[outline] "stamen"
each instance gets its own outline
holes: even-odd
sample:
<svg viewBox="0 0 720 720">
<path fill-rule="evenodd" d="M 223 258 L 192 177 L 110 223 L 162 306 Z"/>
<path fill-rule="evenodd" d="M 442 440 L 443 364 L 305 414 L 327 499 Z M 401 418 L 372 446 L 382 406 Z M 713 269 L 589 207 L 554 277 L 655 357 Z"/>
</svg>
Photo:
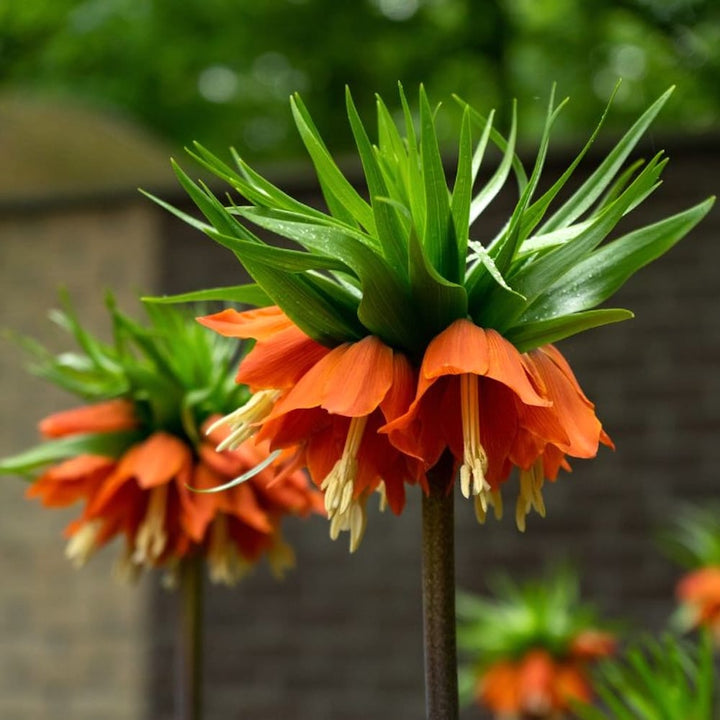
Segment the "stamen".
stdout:
<svg viewBox="0 0 720 720">
<path fill-rule="evenodd" d="M 516 505 L 516 524 L 520 532 L 524 532 L 526 528 L 526 523 L 525 518 L 533 508 L 541 517 L 545 517 L 546 511 L 543 497 L 541 492 L 544 482 L 544 472 L 542 458 L 538 458 L 529 470 L 520 470 L 520 490 Z"/>
<path fill-rule="evenodd" d="M 277 536 L 273 544 L 268 551 L 268 561 L 274 577 L 280 580 L 283 576 L 285 571 L 295 566 L 295 555 L 291 546 L 284 542 L 282 538 Z"/>
<path fill-rule="evenodd" d="M 133 552 L 132 547 L 126 545 L 120 555 L 117 559 L 113 567 L 112 574 L 115 580 L 121 583 L 128 584 L 134 584 L 139 579 L 142 567 L 133 561 Z"/>
<path fill-rule="evenodd" d="M 487 508 L 492 505 L 494 514 L 496 520 L 501 520 L 503 515 L 503 503 L 501 494 L 499 489 L 495 489 L 490 491 L 486 496 L 482 494 L 475 496 L 474 501 L 475 516 L 478 523 L 484 524 L 487 516 Z"/>
<path fill-rule="evenodd" d="M 357 456 L 368 417 L 351 418 L 351 420 L 342 455 L 321 484 L 321 488 L 325 493 L 325 506 L 330 520 L 337 513 L 346 513 L 351 501 L 358 467 Z"/>
<path fill-rule="evenodd" d="M 367 420 L 367 416 L 352 418 L 350 424 L 342 455 L 321 484 L 321 488 L 325 493 L 325 506 L 330 522 L 330 536 L 334 541 L 342 531 L 350 531 L 350 552 L 354 552 L 358 547 L 365 529 L 365 504 L 368 497 L 354 498 L 355 485 L 358 469 L 358 462 L 357 458 Z"/>
<path fill-rule="evenodd" d="M 206 431 L 208 435 L 222 425 L 228 425 L 231 430 L 230 434 L 216 447 L 218 452 L 228 449 L 235 449 L 252 436 L 258 429 L 257 425 L 269 415 L 281 394 L 280 390 L 265 390 L 254 393 L 244 405 L 213 423 Z"/>
<path fill-rule="evenodd" d="M 83 567 L 97 548 L 97 540 L 101 527 L 101 520 L 95 520 L 83 524 L 71 538 L 67 544 L 65 552 L 66 557 L 71 561 L 76 568 Z"/>
<path fill-rule="evenodd" d="M 385 482 L 381 480 L 377 488 L 377 491 L 380 496 L 379 507 L 380 512 L 385 512 L 388 506 L 388 502 Z"/>
<path fill-rule="evenodd" d="M 139 528 L 135 537 L 135 550 L 133 554 L 133 561 L 138 564 L 151 564 L 161 556 L 167 544 L 167 535 L 165 531 L 165 520 L 168 485 L 161 485 L 152 489 L 145 517 Z"/>
<path fill-rule="evenodd" d="M 219 514 L 211 524 L 208 552 L 208 566 L 210 579 L 214 583 L 222 583 L 230 586 L 234 585 L 248 573 L 251 566 L 240 554 L 235 544 L 230 540 L 227 515 Z"/>
<path fill-rule="evenodd" d="M 467 498 L 473 495 L 479 498 L 482 513 L 487 512 L 488 496 L 491 489 L 486 480 L 486 474 L 488 466 L 488 459 L 480 440 L 478 382 L 478 376 L 471 374 L 463 374 L 460 378 L 461 410 L 463 437 L 463 463 L 460 468 L 460 481 L 462 494 Z"/>
</svg>

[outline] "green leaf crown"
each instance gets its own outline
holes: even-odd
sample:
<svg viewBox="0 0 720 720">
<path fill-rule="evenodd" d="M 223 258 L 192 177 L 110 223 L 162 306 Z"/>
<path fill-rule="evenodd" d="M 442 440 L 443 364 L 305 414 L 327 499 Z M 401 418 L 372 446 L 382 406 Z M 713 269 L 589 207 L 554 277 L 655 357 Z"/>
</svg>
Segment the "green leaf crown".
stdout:
<svg viewBox="0 0 720 720">
<path fill-rule="evenodd" d="M 712 199 L 663 220 L 605 242 L 620 220 L 654 192 L 666 163 L 661 151 L 646 163 L 636 162 L 623 170 L 624 163 L 670 95 L 672 88 L 651 104 L 593 172 L 558 208 L 554 203 L 598 134 L 601 123 L 572 163 L 542 195 L 538 192 L 552 127 L 566 101 L 556 104 L 553 89 L 535 162 L 529 175 L 516 153 L 517 113 L 513 105 L 511 127 L 507 138 L 494 129 L 492 112 L 486 117 L 459 99 L 462 110 L 455 177 L 448 183 L 435 129 L 435 113 L 422 86 L 419 90 L 419 128 L 400 87 L 404 137 L 382 99 L 377 97 L 378 142 L 373 145 L 348 91 L 346 95 L 347 113 L 367 184 L 368 200 L 363 197 L 337 166 L 298 94 L 290 98 L 295 123 L 315 168 L 327 209 L 327 213 L 297 201 L 274 185 L 234 153 L 234 168 L 197 144 L 190 155 L 244 198 L 247 204 L 220 201 L 205 183 L 196 183 L 174 162 L 177 178 L 206 219 L 198 220 L 156 198 L 152 198 L 232 251 L 256 283 L 177 296 L 167 300 L 218 299 L 261 305 L 276 304 L 308 335 L 329 346 L 374 334 L 391 346 L 418 358 L 431 338 L 459 318 L 469 318 L 479 326 L 497 330 L 523 352 L 597 326 L 631 317 L 629 310 L 596 307 L 611 297 L 633 273 L 671 248 L 710 210 Z M 513 174 L 520 196 L 507 222 L 486 246 L 469 238 L 471 228 Z M 489 144 L 500 149 L 503 159 L 479 190 L 477 177 Z M 291 240 L 297 247 L 278 247 L 261 240 L 253 226 Z"/>
<path fill-rule="evenodd" d="M 111 296 L 107 300 L 112 326 L 112 341 L 108 343 L 96 338 L 82 326 L 67 297 L 63 296 L 62 309 L 52 311 L 50 318 L 72 336 L 78 351 L 53 354 L 35 340 L 24 337 L 16 338 L 32 358 L 31 372 L 90 403 L 94 403 L 120 398 L 132 401 L 139 424 L 138 430 L 75 435 L 47 441 L 21 454 L 0 460 L 0 473 L 32 474 L 45 465 L 85 453 L 119 457 L 135 442 L 157 431 L 166 431 L 194 446 L 200 441 L 200 426 L 211 414 L 224 414 L 242 404 L 248 397 L 247 388 L 234 382 L 230 369 L 237 354 L 237 343 L 207 331 L 195 321 L 188 310 L 150 304 L 146 305 L 149 322 L 143 325 L 120 311 Z"/>
</svg>

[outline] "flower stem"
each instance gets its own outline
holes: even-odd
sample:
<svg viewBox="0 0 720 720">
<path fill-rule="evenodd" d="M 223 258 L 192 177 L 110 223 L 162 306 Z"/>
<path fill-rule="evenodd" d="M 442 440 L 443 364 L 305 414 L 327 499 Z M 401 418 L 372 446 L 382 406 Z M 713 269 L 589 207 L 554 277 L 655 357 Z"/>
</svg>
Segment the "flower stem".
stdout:
<svg viewBox="0 0 720 720">
<path fill-rule="evenodd" d="M 422 550 L 423 622 L 425 669 L 426 720 L 458 720 L 458 693 L 455 606 L 454 539 L 454 513 L 451 477 L 453 470 L 453 457 L 446 453 L 428 474 L 429 493 L 423 496 L 422 512 L 423 524 Z"/>
<path fill-rule="evenodd" d="M 179 602 L 177 624 L 175 703 L 177 716 L 177 720 L 202 720 L 202 680 L 203 606 L 203 577 L 204 565 L 202 556 L 198 555 L 183 559 L 180 564 L 180 585 L 178 595 Z"/>
</svg>

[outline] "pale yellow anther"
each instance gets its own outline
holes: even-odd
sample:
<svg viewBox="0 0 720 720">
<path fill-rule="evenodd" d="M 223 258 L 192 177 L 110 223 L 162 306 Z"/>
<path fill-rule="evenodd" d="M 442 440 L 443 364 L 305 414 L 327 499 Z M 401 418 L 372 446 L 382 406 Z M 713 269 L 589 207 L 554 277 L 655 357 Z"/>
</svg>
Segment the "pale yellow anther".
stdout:
<svg viewBox="0 0 720 720">
<path fill-rule="evenodd" d="M 520 489 L 516 505 L 516 525 L 521 532 L 525 531 L 526 523 L 525 518 L 533 508 L 541 517 L 545 517 L 546 510 L 542 493 L 542 489 L 544 482 L 544 472 L 542 460 L 540 457 L 529 470 L 520 470 Z"/>
<path fill-rule="evenodd" d="M 356 551 L 360 544 L 364 535 L 367 521 L 367 516 L 364 503 L 359 501 L 354 503 L 350 511 L 350 552 L 353 553 Z"/>
<path fill-rule="evenodd" d="M 242 406 L 231 413 L 219 419 L 207 429 L 206 434 L 209 434 L 219 427 L 225 425 L 230 426 L 231 432 L 216 448 L 218 452 L 228 449 L 232 450 L 238 447 L 256 432 L 259 424 L 269 415 L 281 393 L 279 390 L 264 390 L 256 393 Z"/>
<path fill-rule="evenodd" d="M 470 374 L 465 374 L 460 376 L 461 411 L 463 438 L 463 462 L 460 468 L 460 481 L 461 491 L 465 498 L 475 497 L 476 516 L 482 523 L 487 512 L 491 488 L 486 479 L 488 464 L 487 456 L 480 439 L 478 376 Z"/>
<path fill-rule="evenodd" d="M 167 543 L 167 535 L 165 531 L 165 521 L 168 485 L 160 485 L 150 490 L 150 498 L 145 517 L 139 528 L 135 537 L 135 548 L 132 558 L 135 563 L 142 565 L 150 565 L 162 555 Z"/>
<path fill-rule="evenodd" d="M 320 485 L 325 494 L 325 506 L 330 522 L 330 536 L 334 541 L 342 531 L 350 531 L 350 546 L 351 553 L 357 548 L 363 535 L 365 526 L 364 513 L 365 499 L 354 498 L 355 486 L 358 470 L 358 454 L 368 417 L 351 418 L 351 420 L 342 455 Z"/>
<path fill-rule="evenodd" d="M 212 582 L 234 585 L 248 573 L 251 567 L 250 563 L 241 556 L 235 543 L 231 541 L 226 516 L 218 514 L 211 526 L 208 553 L 208 561 L 209 575 Z"/>
<path fill-rule="evenodd" d="M 284 541 L 281 537 L 277 536 L 273 544 L 268 551 L 268 560 L 273 576 L 279 579 L 282 578 L 286 570 L 293 568 L 295 565 L 295 554 L 291 546 Z"/>
<path fill-rule="evenodd" d="M 481 494 L 474 497 L 474 506 L 476 519 L 480 524 L 484 524 L 487 516 L 488 507 L 493 507 L 494 516 L 498 520 L 502 519 L 503 513 L 503 503 L 501 494 L 499 489 L 495 489 L 486 494 Z"/>
<path fill-rule="evenodd" d="M 134 562 L 133 557 L 133 549 L 126 545 L 124 549 L 114 564 L 112 571 L 113 578 L 118 582 L 126 584 L 132 584 L 138 581 L 143 567 Z"/>
<path fill-rule="evenodd" d="M 384 481 L 381 481 L 378 486 L 377 491 L 380 496 L 379 507 L 380 512 L 384 512 L 388 507 L 388 503 L 386 487 Z"/>
<path fill-rule="evenodd" d="M 101 527 L 101 521 L 95 520 L 83 524 L 75 533 L 68 542 L 65 551 L 65 555 L 73 564 L 77 568 L 84 566 L 87 561 L 97 548 L 97 540 Z"/>
</svg>

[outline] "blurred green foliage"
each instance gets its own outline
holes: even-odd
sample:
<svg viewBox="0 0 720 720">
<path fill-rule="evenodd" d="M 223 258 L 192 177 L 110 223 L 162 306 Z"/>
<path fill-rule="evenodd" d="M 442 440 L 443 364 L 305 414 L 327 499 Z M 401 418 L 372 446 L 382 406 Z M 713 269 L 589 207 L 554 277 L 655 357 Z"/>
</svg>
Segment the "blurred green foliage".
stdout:
<svg viewBox="0 0 720 720">
<path fill-rule="evenodd" d="M 327 0 L 24 0 L 0 3 L 0 87 L 78 96 L 92 103 L 121 109 L 160 135 L 180 145 L 195 139 L 218 150 L 232 144 L 253 158 L 300 155 L 301 146 L 293 131 L 287 96 L 299 89 L 330 146 L 340 150 L 351 143 L 341 109 L 344 84 L 350 85 L 363 117 L 372 116 L 375 92 L 391 97 L 398 79 L 408 88 L 424 81 L 432 99 L 446 101 L 454 91 L 476 106 L 507 111 L 514 96 L 522 103 L 525 135 L 536 132 L 543 119 L 550 84 L 557 80 L 559 96 L 570 95 L 572 102 L 561 118 L 566 134 L 587 134 L 620 76 L 625 80 L 615 102 L 611 121 L 623 125 L 673 82 L 680 88 L 663 118 L 667 128 L 695 131 L 708 129 L 720 118 L 720 3 L 715 0 L 358 0 L 349 3 Z"/>
</svg>

